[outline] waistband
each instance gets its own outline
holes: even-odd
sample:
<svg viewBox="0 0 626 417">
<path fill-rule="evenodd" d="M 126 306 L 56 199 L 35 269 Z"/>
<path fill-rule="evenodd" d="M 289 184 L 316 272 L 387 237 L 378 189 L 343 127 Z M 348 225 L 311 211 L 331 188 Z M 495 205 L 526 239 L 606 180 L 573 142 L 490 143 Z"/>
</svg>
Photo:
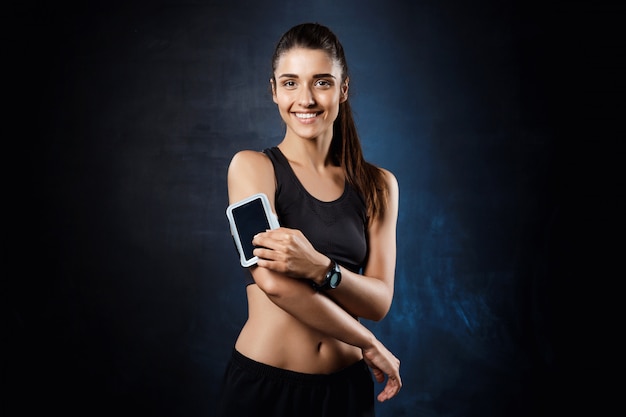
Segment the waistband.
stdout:
<svg viewBox="0 0 626 417">
<path fill-rule="evenodd" d="M 276 367 L 259 362 L 245 356 L 233 348 L 231 361 L 232 363 L 249 372 L 255 373 L 260 376 L 265 376 L 294 382 L 315 384 L 324 383 L 329 383 L 336 380 L 346 379 L 350 379 L 356 374 L 361 374 L 364 370 L 369 372 L 368 366 L 363 359 L 362 359 L 347 367 L 331 374 L 312 374 L 297 372 Z"/>
</svg>

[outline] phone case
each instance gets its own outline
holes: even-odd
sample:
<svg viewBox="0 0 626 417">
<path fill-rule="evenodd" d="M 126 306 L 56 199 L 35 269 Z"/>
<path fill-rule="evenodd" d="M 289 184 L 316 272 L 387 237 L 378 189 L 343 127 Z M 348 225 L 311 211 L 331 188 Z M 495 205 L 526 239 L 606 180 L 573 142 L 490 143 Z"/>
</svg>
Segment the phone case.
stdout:
<svg viewBox="0 0 626 417">
<path fill-rule="evenodd" d="M 277 217 L 272 211 L 268 198 L 264 193 L 258 193 L 232 204 L 227 207 L 226 213 L 229 223 L 232 237 L 240 258 L 240 262 L 243 267 L 248 267 L 256 264 L 258 258 L 250 254 L 246 256 L 242 241 L 242 233 L 248 235 L 244 238 L 251 240 L 254 234 L 265 231 L 267 228 L 274 229 L 280 227 Z M 252 219 L 248 217 L 245 222 L 237 218 L 240 208 L 259 199 L 262 209 L 259 213 L 251 212 L 256 217 Z M 239 223 L 244 224 L 241 227 Z"/>
</svg>

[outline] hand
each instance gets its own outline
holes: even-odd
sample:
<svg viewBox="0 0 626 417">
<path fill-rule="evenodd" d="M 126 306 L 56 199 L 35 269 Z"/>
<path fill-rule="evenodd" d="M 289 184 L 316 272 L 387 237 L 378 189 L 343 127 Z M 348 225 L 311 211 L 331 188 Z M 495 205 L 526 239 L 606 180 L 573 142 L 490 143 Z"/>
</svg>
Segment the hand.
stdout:
<svg viewBox="0 0 626 417">
<path fill-rule="evenodd" d="M 387 382 L 383 390 L 377 397 L 378 401 L 383 402 L 393 397 L 398 393 L 402 386 L 401 378 L 399 372 L 400 361 L 381 343 L 376 340 L 374 345 L 369 348 L 362 349 L 364 360 L 371 369 L 374 376 L 377 382 L 382 383 L 385 381 L 385 377 L 387 374 Z"/>
<path fill-rule="evenodd" d="M 282 227 L 257 234 L 252 242 L 256 247 L 253 254 L 259 258 L 257 265 L 295 278 L 322 279 L 328 270 L 330 263 L 329 258 L 316 251 L 300 230 Z"/>
</svg>

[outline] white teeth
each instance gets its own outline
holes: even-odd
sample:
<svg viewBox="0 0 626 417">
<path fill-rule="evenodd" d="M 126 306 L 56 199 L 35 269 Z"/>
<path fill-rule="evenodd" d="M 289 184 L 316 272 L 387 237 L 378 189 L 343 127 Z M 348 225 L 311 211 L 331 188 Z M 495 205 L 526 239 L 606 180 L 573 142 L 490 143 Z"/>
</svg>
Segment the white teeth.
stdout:
<svg viewBox="0 0 626 417">
<path fill-rule="evenodd" d="M 309 119 L 315 117 L 316 115 L 316 113 L 296 113 L 296 117 L 305 119 Z"/>
</svg>

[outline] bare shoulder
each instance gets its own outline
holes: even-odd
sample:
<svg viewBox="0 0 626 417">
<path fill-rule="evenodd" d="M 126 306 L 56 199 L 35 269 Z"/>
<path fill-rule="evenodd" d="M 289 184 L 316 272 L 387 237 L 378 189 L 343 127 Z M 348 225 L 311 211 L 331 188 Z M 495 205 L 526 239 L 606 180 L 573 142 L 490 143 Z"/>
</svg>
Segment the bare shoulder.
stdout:
<svg viewBox="0 0 626 417">
<path fill-rule="evenodd" d="M 243 150 L 236 153 L 231 160 L 228 169 L 228 189 L 230 202 L 236 201 L 257 193 L 263 192 L 271 198 L 275 191 L 275 185 L 273 165 L 267 156 L 261 152 L 249 150 Z"/>
<path fill-rule="evenodd" d="M 397 179 L 393 173 L 387 169 L 383 168 L 379 168 L 383 175 L 383 177 L 389 189 L 391 195 L 396 194 L 397 194 L 399 186 L 398 183 Z"/>
<path fill-rule="evenodd" d="M 256 170 L 257 169 L 271 168 L 271 163 L 268 157 L 262 152 L 250 150 L 241 150 L 236 153 L 232 158 L 229 166 L 229 170 L 243 170 L 252 168 Z"/>
<path fill-rule="evenodd" d="M 228 174 L 229 178 L 233 176 L 254 177 L 262 176 L 268 174 L 273 175 L 273 167 L 267 155 L 261 152 L 249 150 L 243 150 L 236 153 L 231 160 L 228 169 Z"/>
</svg>

